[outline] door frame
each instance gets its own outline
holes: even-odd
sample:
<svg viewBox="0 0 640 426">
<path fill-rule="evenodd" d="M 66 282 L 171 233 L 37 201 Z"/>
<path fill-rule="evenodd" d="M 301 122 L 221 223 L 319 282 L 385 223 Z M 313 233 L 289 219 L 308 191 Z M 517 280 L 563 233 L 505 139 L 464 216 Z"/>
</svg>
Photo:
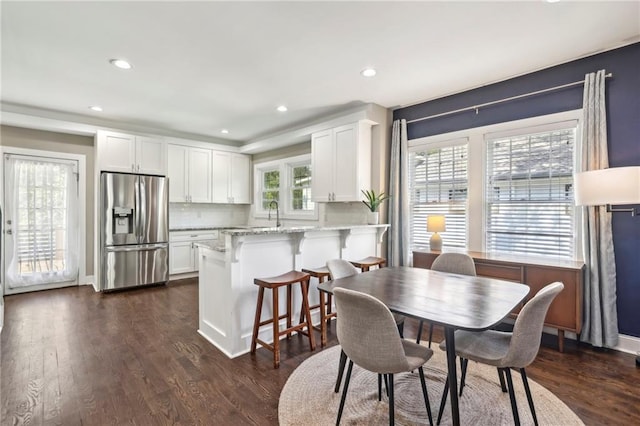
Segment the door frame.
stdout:
<svg viewBox="0 0 640 426">
<path fill-rule="evenodd" d="M 87 284 L 86 267 L 86 182 L 86 155 L 69 153 L 5 146 L 0 146 L 0 154 L 3 158 L 0 162 L 0 176 L 2 176 L 4 181 L 4 154 L 23 155 L 68 160 L 74 160 L 78 162 L 78 205 L 79 209 L 78 220 L 78 272 L 77 285 Z M 0 276 L 2 284 L 0 287 L 0 296 L 4 297 L 6 284 L 5 275 L 5 262 L 4 231 L 6 228 L 4 222 L 2 227 L 3 233 L 0 238 L 1 251 L 0 264 Z M 43 289 L 52 289 L 58 286 L 53 285 L 45 286 L 31 286 L 25 289 L 12 290 L 10 294 L 17 294 L 29 291 L 35 291 Z M 0 185 L 0 208 L 2 208 L 4 221 L 6 209 L 4 203 L 4 185 Z M 68 285 L 63 284 L 58 287 L 62 287 Z"/>
</svg>

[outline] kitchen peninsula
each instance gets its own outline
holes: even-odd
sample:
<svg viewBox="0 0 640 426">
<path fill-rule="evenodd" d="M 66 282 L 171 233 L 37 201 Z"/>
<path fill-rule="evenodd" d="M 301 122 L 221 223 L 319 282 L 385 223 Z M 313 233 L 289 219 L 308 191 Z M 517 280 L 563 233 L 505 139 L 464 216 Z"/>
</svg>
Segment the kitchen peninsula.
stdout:
<svg viewBox="0 0 640 426">
<path fill-rule="evenodd" d="M 221 230 L 219 244 L 199 244 L 199 333 L 229 357 L 233 358 L 248 352 L 250 348 L 258 289 L 253 282 L 254 278 L 275 276 L 293 270 L 323 266 L 327 260 L 337 258 L 355 260 L 372 255 L 381 255 L 381 240 L 390 225 L 352 225 L 313 227 L 307 226 L 242 228 Z M 312 278 L 309 293 L 310 304 L 318 304 L 317 282 Z M 301 300 L 299 292 L 294 291 L 293 304 L 293 318 L 299 318 Z M 269 343 L 272 339 L 271 327 L 261 327 L 260 338 Z M 264 303 L 263 318 L 270 316 L 270 303 Z M 319 322 L 319 313 L 314 312 L 313 323 Z M 284 299 L 279 310 L 284 313 Z M 270 294 L 266 294 L 265 298 L 271 298 Z"/>
</svg>

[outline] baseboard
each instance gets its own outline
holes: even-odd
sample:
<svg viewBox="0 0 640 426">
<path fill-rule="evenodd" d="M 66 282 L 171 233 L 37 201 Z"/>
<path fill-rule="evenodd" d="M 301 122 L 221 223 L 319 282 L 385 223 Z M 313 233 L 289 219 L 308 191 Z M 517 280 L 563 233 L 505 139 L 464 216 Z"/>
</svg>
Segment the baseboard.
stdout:
<svg viewBox="0 0 640 426">
<path fill-rule="evenodd" d="M 614 349 L 623 352 L 630 353 L 634 355 L 640 355 L 640 338 L 632 336 L 624 335 L 620 334 L 618 344 Z"/>
<path fill-rule="evenodd" d="M 3 296 L 0 296 L 0 332 L 2 331 L 4 320 L 4 305 Z"/>
</svg>

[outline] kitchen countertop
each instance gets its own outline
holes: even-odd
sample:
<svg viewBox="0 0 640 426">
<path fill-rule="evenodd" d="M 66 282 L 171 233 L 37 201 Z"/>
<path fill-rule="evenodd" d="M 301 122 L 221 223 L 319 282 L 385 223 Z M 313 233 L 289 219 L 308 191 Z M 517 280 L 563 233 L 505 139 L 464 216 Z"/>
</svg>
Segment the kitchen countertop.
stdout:
<svg viewBox="0 0 640 426">
<path fill-rule="evenodd" d="M 312 231 L 323 231 L 340 230 L 356 228 L 375 227 L 388 227 L 388 224 L 371 225 L 365 224 L 351 224 L 349 225 L 331 225 L 319 226 L 311 225 L 289 226 L 274 227 L 264 226 L 251 226 L 247 225 L 237 226 L 190 226 L 170 228 L 169 232 L 192 231 L 212 231 L 217 230 L 224 234 L 240 236 L 245 235 L 253 235 L 279 233 L 294 233 Z"/>
<path fill-rule="evenodd" d="M 287 233 L 294 233 L 320 231 L 325 231 L 340 230 L 360 228 L 386 228 L 390 226 L 387 224 L 372 225 L 360 224 L 356 225 L 352 224 L 350 225 L 337 225 L 315 226 L 292 226 L 270 227 L 252 226 L 232 228 L 220 229 L 220 234 L 227 234 L 233 236 L 258 235 L 264 234 Z"/>
</svg>

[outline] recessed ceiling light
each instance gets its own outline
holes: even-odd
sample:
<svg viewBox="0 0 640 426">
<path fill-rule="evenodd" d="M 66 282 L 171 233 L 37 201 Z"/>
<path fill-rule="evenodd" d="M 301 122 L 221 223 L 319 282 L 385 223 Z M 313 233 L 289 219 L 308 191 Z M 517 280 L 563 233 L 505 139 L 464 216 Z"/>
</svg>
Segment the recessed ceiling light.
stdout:
<svg viewBox="0 0 640 426">
<path fill-rule="evenodd" d="M 95 105 L 97 106 L 90 106 L 89 109 L 93 110 L 91 111 L 102 112 L 103 110 L 103 108 L 99 106 Z"/>
<path fill-rule="evenodd" d="M 282 105 L 277 107 L 277 110 L 281 112 L 285 112 L 289 109 L 284 105 Z"/>
<path fill-rule="evenodd" d="M 559 0 L 546 0 L 546 2 L 551 3 L 555 3 L 561 1 Z"/>
<path fill-rule="evenodd" d="M 132 67 L 132 65 L 130 63 L 125 60 L 121 59 L 111 59 L 110 62 L 113 65 L 121 69 L 131 69 Z"/>
<path fill-rule="evenodd" d="M 221 132 L 223 134 L 228 134 L 229 132 L 230 131 L 226 129 L 222 129 Z"/>
<path fill-rule="evenodd" d="M 375 69 L 371 68 L 365 68 L 365 69 L 361 71 L 362 76 L 367 77 L 371 77 L 375 76 L 377 72 Z"/>
</svg>

